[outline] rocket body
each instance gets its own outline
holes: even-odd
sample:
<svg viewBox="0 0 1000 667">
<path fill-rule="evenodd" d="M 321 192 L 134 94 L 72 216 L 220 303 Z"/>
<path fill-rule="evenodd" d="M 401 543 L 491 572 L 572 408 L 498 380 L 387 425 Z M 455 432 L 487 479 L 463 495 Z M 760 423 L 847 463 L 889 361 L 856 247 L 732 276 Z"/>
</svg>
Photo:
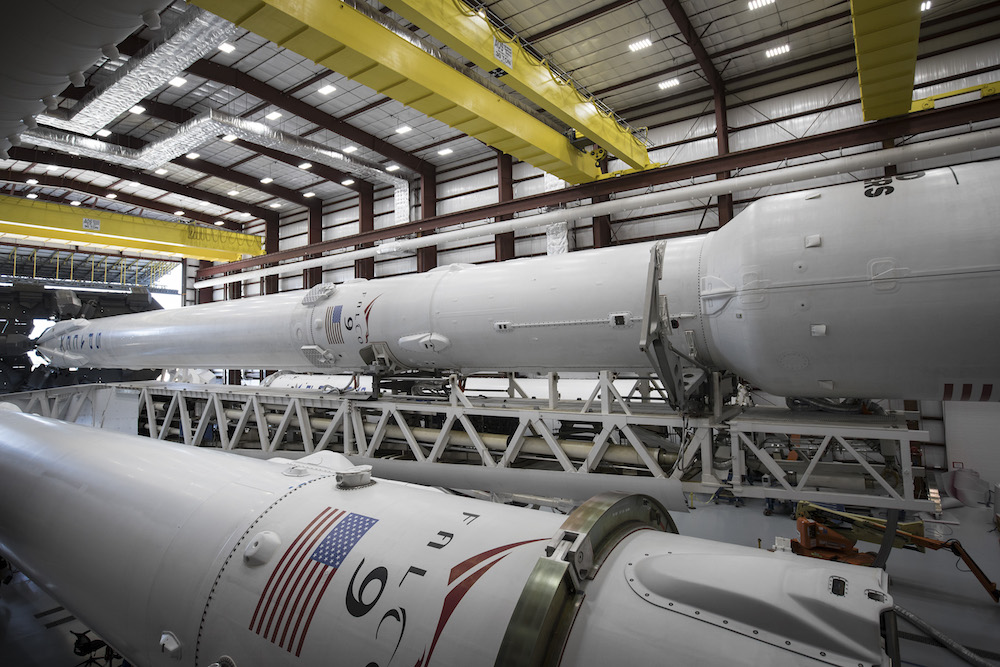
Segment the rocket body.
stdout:
<svg viewBox="0 0 1000 667">
<path fill-rule="evenodd" d="M 523 606 L 545 590 L 539 567 L 561 562 L 548 550 L 571 517 L 446 495 L 429 489 L 375 479 L 352 487 L 338 483 L 337 471 L 349 476 L 349 461 L 327 451 L 296 462 L 269 462 L 77 426 L 39 417 L 2 412 L 0 416 L 0 506 L 0 551 L 138 667 L 206 666 L 217 663 L 249 667 L 338 664 L 447 666 L 520 664 L 511 649 L 537 626 L 524 620 Z M 687 665 L 888 665 L 880 644 L 879 616 L 892 606 L 882 571 L 682 537 L 663 530 L 669 519 L 616 532 L 577 589 L 578 603 L 564 607 L 563 636 L 554 664 L 588 667 L 618 662 L 631 665 L 658 664 L 666 654 Z"/>
<path fill-rule="evenodd" d="M 236 300 L 174 310 L 60 323 L 40 338 L 38 348 L 57 367 L 145 367 L 276 368 L 293 371 L 352 371 L 432 369 L 469 373 L 482 370 L 533 373 L 606 370 L 645 373 L 654 369 L 641 344 L 644 332 L 656 330 L 669 346 L 711 370 L 730 371 L 770 393 L 787 396 L 993 400 L 1000 398 L 1000 356 L 994 343 L 1000 334 L 1000 194 L 993 185 L 1000 176 L 1000 162 L 942 169 L 769 197 L 753 203 L 723 228 L 706 235 L 478 266 L 452 265 L 421 274 L 319 286 L 310 291 Z"/>
</svg>

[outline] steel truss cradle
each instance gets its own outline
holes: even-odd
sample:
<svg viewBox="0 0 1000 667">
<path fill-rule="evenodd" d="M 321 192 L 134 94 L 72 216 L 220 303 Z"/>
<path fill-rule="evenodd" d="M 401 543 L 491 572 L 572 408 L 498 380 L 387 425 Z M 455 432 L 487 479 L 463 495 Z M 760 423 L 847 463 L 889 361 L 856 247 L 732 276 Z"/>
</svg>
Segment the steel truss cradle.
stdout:
<svg viewBox="0 0 1000 667">
<path fill-rule="evenodd" d="M 729 408 L 727 413 L 701 417 L 684 416 L 668 408 L 656 383 L 640 379 L 624 397 L 604 373 L 587 401 L 533 400 L 512 379 L 505 396 L 472 396 L 452 376 L 448 397 L 383 396 L 379 399 L 368 393 L 331 394 L 320 390 L 149 382 L 73 386 L 7 395 L 5 399 L 25 412 L 198 446 L 210 446 L 249 455 L 294 457 L 329 449 L 352 457 L 401 459 L 429 466 L 472 465 L 489 469 L 543 469 L 578 475 L 601 472 L 621 475 L 624 487 L 631 480 L 679 480 L 683 493 L 724 494 L 728 497 L 796 500 L 919 511 L 941 511 L 932 488 L 931 501 L 914 497 L 914 480 L 925 472 L 910 461 L 911 444 L 930 440 L 927 431 L 909 430 L 901 414 L 882 417 L 804 414 L 782 410 Z M 776 460 L 760 443 L 764 436 L 791 438 L 810 437 L 821 444 L 798 461 Z M 858 440 L 875 441 L 898 462 L 892 470 L 869 460 L 857 447 Z M 559 438 L 558 424 L 582 425 L 587 439 Z M 834 489 L 816 483 L 838 477 L 853 478 L 852 488 Z M 673 452 L 657 443 L 665 431 L 680 435 Z M 483 425 L 502 422 L 507 433 L 490 433 Z M 770 476 L 767 486 L 749 474 L 752 470 Z M 840 450 L 840 461 L 828 460 L 833 449 Z M 541 487 L 532 493 L 545 497 L 546 489 Z"/>
</svg>

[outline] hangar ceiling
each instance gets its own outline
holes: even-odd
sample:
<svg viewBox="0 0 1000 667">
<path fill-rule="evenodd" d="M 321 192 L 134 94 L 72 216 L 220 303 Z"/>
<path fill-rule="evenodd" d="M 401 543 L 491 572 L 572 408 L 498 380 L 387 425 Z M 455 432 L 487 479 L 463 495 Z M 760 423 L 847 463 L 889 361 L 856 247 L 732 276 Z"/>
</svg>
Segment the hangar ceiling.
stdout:
<svg viewBox="0 0 1000 667">
<path fill-rule="evenodd" d="M 405 95 L 369 88 L 358 70 L 349 78 L 240 26 L 205 32 L 180 53 L 199 57 L 161 59 L 158 79 L 144 74 L 127 110 L 116 109 L 96 134 L 56 128 L 37 116 L 68 118 L 106 91 L 120 91 L 129 71 L 141 71 L 138 65 L 202 10 L 181 1 L 55 0 L 44 3 L 20 3 L 6 18 L 23 30 L 0 46 L 0 126 L 8 159 L 0 160 L 0 194 L 82 204 L 84 208 L 259 232 L 261 221 L 386 186 L 385 174 L 419 184 L 419 178 L 451 166 L 492 158 L 501 142 L 476 122 L 455 122 L 416 100 L 404 106 Z M 699 104 L 710 110 L 714 93 L 721 89 L 734 100 L 751 99 L 754 87 L 807 87 L 830 68 L 856 70 L 850 3 L 839 0 L 738 0 L 498 0 L 486 2 L 447 0 L 441 8 L 489 22 L 494 33 L 518 46 L 633 136 L 644 139 L 643 124 L 667 119 L 678 109 Z M 574 142 L 586 158 L 600 141 L 569 124 L 565 108 L 546 112 L 465 47 L 450 48 L 440 24 L 420 20 L 422 2 L 399 0 L 385 3 L 357 1 L 342 3 L 390 25 L 467 78 L 470 87 L 487 84 L 490 96 L 528 114 L 572 149 Z M 946 36 L 955 48 L 996 33 L 1000 3 L 969 0 L 935 0 L 921 15 L 920 36 Z M 260 130 L 236 136 L 217 128 L 178 153 L 178 142 L 160 164 L 128 162 L 120 155 L 159 148 L 208 112 Z M 205 0 L 200 3 L 239 23 L 263 9 L 303 3 Z M 361 165 L 360 172 L 336 161 L 304 156 L 306 144 Z M 260 139 L 269 133 L 301 141 L 279 144 Z M 636 159 L 612 163 L 612 169 L 629 169 Z M 60 141 L 40 141 L 57 130 Z"/>
</svg>

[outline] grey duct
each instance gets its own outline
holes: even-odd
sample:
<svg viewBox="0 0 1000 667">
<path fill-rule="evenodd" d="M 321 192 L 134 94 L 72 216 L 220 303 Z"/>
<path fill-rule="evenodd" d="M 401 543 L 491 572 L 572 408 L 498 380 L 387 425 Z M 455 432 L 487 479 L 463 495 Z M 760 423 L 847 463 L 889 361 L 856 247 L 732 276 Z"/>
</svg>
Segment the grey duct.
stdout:
<svg viewBox="0 0 1000 667">
<path fill-rule="evenodd" d="M 115 72 L 112 78 L 98 87 L 81 100 L 72 108 L 57 115 L 42 114 L 37 117 L 37 123 L 90 136 L 163 86 L 197 60 L 214 51 L 219 44 L 234 36 L 238 29 L 234 24 L 191 5 L 183 14 L 181 18 L 159 43 L 151 42 L 124 66 Z"/>
<path fill-rule="evenodd" d="M 202 280 L 194 283 L 194 288 L 206 288 L 237 281 L 254 280 L 268 275 L 298 273 L 308 268 L 345 266 L 356 260 L 392 252 L 413 251 L 421 247 L 539 227 L 569 219 L 607 215 L 619 212 L 727 194 L 737 191 L 802 181 L 830 175 L 987 148 L 1000 144 L 1000 129 L 989 129 L 888 149 L 879 150 L 791 167 L 676 188 L 604 202 L 557 209 L 553 211 L 413 238 L 388 241 L 374 247 L 336 253 L 317 258 Z"/>
<path fill-rule="evenodd" d="M 23 140 L 39 146 L 98 159 L 139 169 L 152 169 L 217 139 L 223 135 L 231 135 L 262 146 L 289 153 L 308 161 L 326 165 L 366 180 L 394 186 L 394 224 L 402 224 L 410 221 L 409 184 L 406 180 L 392 175 L 373 162 L 347 155 L 320 144 L 273 128 L 263 123 L 249 120 L 210 109 L 177 127 L 163 138 L 140 149 L 128 148 L 54 129 L 38 128 L 22 133 Z"/>
</svg>

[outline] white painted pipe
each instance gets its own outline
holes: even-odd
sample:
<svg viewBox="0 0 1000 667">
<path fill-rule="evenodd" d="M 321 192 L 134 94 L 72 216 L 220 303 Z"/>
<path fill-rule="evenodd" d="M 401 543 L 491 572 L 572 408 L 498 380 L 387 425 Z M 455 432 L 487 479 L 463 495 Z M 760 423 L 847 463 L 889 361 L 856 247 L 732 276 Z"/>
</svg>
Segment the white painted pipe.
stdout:
<svg viewBox="0 0 1000 667">
<path fill-rule="evenodd" d="M 373 247 L 338 253 L 317 258 L 202 280 L 194 283 L 194 288 L 207 288 L 232 282 L 258 279 L 269 275 L 299 273 L 308 268 L 340 266 L 388 252 L 413 251 L 422 247 L 536 227 L 566 220 L 607 215 L 619 212 L 732 193 L 736 191 L 801 181 L 843 173 L 986 148 L 1000 144 L 1000 129 L 988 129 L 894 148 L 840 157 L 813 163 L 665 190 L 652 193 L 563 209 L 403 240 L 397 240 Z"/>
</svg>

